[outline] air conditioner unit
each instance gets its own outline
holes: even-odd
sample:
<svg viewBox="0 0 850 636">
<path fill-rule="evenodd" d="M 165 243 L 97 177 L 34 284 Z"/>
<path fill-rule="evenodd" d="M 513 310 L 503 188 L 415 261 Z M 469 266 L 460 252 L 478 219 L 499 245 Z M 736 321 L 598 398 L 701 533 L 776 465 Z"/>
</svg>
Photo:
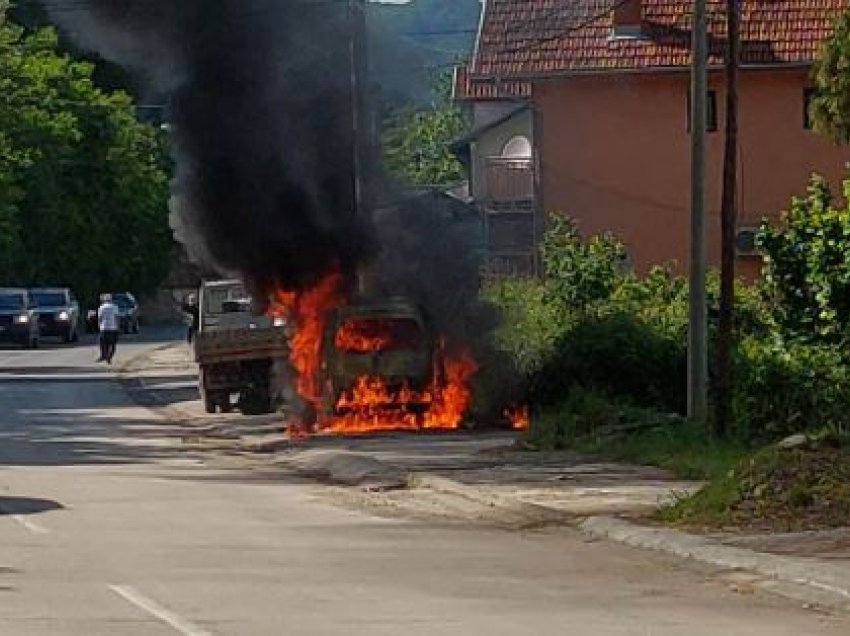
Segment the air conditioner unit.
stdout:
<svg viewBox="0 0 850 636">
<path fill-rule="evenodd" d="M 757 227 L 742 227 L 737 229 L 735 243 L 738 256 L 756 256 L 760 254 L 756 242 L 757 235 L 759 231 Z"/>
</svg>

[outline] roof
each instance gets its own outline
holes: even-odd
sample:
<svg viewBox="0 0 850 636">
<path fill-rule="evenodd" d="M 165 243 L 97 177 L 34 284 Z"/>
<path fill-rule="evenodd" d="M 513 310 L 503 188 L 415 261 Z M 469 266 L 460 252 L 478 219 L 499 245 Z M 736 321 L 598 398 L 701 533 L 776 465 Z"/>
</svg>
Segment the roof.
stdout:
<svg viewBox="0 0 850 636">
<path fill-rule="evenodd" d="M 468 68 L 460 69 L 456 75 L 455 94 L 462 99 L 486 99 L 506 96 L 527 97 L 531 92 L 530 79 L 547 75 L 639 71 L 680 68 L 689 65 L 691 41 L 691 3 L 683 0 L 642 0 L 643 29 L 641 37 L 612 37 L 612 11 L 628 0 L 487 0 L 474 58 Z M 742 0 L 742 64 L 746 66 L 777 65 L 808 65 L 814 60 L 823 39 L 830 34 L 836 16 L 850 7 L 850 0 Z M 721 64 L 725 47 L 725 0 L 708 0 L 710 64 Z"/>
</svg>

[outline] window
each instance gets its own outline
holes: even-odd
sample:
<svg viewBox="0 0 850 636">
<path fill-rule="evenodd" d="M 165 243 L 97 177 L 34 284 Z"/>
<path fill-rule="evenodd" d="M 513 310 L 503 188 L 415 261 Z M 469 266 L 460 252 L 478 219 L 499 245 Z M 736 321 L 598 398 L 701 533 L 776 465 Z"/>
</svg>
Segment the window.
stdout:
<svg viewBox="0 0 850 636">
<path fill-rule="evenodd" d="M 710 90 L 708 91 L 707 104 L 707 121 L 706 132 L 716 132 L 718 128 L 717 106 L 716 91 Z M 691 105 L 690 92 L 689 90 L 687 100 L 687 129 L 689 133 L 691 130 Z"/>
<path fill-rule="evenodd" d="M 803 127 L 807 130 L 812 130 L 814 127 L 811 112 L 811 107 L 816 94 L 816 89 L 812 88 L 804 88 L 803 93 Z"/>
<path fill-rule="evenodd" d="M 515 136 L 508 141 L 503 148 L 502 155 L 503 158 L 518 159 L 530 159 L 532 156 L 532 149 L 531 144 L 527 138 L 523 136 Z"/>
</svg>

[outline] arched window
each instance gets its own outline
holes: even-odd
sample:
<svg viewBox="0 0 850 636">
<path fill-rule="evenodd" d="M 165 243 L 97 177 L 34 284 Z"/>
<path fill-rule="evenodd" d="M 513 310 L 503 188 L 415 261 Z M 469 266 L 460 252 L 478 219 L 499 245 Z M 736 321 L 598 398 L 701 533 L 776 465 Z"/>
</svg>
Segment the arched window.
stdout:
<svg viewBox="0 0 850 636">
<path fill-rule="evenodd" d="M 517 159 L 531 159 L 532 155 L 532 149 L 530 141 L 524 136 L 515 136 L 508 141 L 503 148 L 502 153 L 502 158 Z"/>
</svg>

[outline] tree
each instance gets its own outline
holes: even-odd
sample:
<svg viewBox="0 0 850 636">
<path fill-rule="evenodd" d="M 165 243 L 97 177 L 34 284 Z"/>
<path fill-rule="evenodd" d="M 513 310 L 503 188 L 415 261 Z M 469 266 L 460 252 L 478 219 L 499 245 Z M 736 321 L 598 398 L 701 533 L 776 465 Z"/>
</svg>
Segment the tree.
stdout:
<svg viewBox="0 0 850 636">
<path fill-rule="evenodd" d="M 839 207 L 833 207 L 831 193 L 823 177 L 813 176 L 806 196 L 793 199 L 791 206 L 778 225 L 763 223 L 756 240 L 764 255 L 764 285 L 778 313 L 777 320 L 785 333 L 800 340 L 818 343 L 845 343 L 850 332 L 850 205 L 846 201 Z M 844 182 L 845 197 L 850 195 L 850 179 Z"/>
<path fill-rule="evenodd" d="M 46 28 L 27 33 L 4 20 L 6 5 L 0 0 L 0 250 L 0 285 L 67 284 L 88 298 L 105 289 L 130 289 L 140 292 L 152 290 L 167 273 L 171 240 L 167 220 L 167 160 L 161 132 L 135 120 L 132 101 L 124 92 L 102 92 L 92 81 L 92 65 L 59 53 L 56 32 Z"/>
<path fill-rule="evenodd" d="M 421 109 L 411 106 L 405 106 L 391 113 L 385 123 L 383 138 L 384 162 L 389 173 L 410 183 L 424 185 L 442 185 L 457 182 L 463 179 L 463 166 L 451 150 L 450 145 L 468 130 L 468 122 L 458 107 L 451 103 L 448 86 L 442 84 L 437 88 L 440 96 L 429 108 Z"/>
<path fill-rule="evenodd" d="M 734 334 L 734 313 L 737 204 L 738 140 L 738 84 L 740 49 L 740 13 L 739 0 L 727 0 L 727 28 L 726 79 L 727 98 L 726 103 L 726 122 L 721 215 L 721 281 L 716 358 L 716 396 L 715 431 L 718 437 L 725 437 L 730 427 L 732 394 L 733 390 L 732 365 L 731 358 Z"/>
<path fill-rule="evenodd" d="M 816 92 L 810 106 L 810 114 L 815 130 L 831 137 L 837 142 L 844 144 L 850 143 L 850 69 L 850 16 L 850 12 L 845 12 L 836 21 L 832 35 L 824 41 L 819 56 L 814 65 L 813 76 L 816 88 Z"/>
</svg>

